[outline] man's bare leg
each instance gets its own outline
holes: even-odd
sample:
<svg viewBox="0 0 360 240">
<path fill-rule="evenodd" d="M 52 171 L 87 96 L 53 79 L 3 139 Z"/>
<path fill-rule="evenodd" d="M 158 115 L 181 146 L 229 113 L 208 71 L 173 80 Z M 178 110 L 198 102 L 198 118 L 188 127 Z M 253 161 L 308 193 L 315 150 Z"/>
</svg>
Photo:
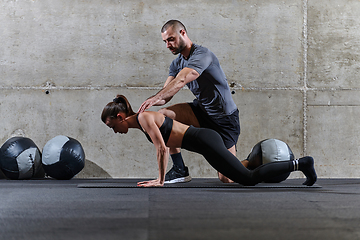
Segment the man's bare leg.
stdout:
<svg viewBox="0 0 360 240">
<path fill-rule="evenodd" d="M 188 172 L 188 168 L 185 165 L 181 153 L 180 148 L 170 148 L 170 155 L 173 162 L 173 168 L 166 174 L 166 178 L 165 183 L 186 182 L 192 180 Z M 178 121 L 187 125 L 191 125 L 199 127 L 199 123 L 189 104 L 187 103 L 180 103 L 161 109 L 158 111 L 168 117 Z"/>
<path fill-rule="evenodd" d="M 224 183 L 233 183 L 233 181 L 225 176 L 219 172 L 218 171 L 218 176 L 221 182 L 222 181 Z M 228 149 L 235 157 L 236 155 L 236 147 L 234 144 L 234 146 Z"/>
<path fill-rule="evenodd" d="M 170 118 L 180 122 L 187 125 L 192 125 L 195 127 L 200 127 L 199 123 L 189 104 L 187 103 L 179 103 L 159 110 L 158 112 L 159 112 Z M 170 155 L 178 153 L 180 153 L 180 148 L 170 148 Z"/>
<path fill-rule="evenodd" d="M 168 117 L 187 125 L 192 125 L 195 127 L 200 127 L 199 123 L 195 115 L 192 110 L 191 106 L 187 103 L 179 103 L 159 110 L 157 111 Z"/>
</svg>

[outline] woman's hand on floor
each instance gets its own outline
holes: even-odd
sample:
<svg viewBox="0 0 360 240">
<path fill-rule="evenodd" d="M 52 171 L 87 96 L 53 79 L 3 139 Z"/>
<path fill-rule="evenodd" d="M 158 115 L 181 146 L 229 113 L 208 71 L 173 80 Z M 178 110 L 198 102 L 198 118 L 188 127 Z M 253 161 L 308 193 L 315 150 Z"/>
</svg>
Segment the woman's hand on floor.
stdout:
<svg viewBox="0 0 360 240">
<path fill-rule="evenodd" d="M 137 186 L 142 187 L 161 187 L 165 184 L 163 183 L 161 184 L 159 179 L 154 179 L 156 180 L 152 180 L 140 182 L 137 183 Z"/>
</svg>

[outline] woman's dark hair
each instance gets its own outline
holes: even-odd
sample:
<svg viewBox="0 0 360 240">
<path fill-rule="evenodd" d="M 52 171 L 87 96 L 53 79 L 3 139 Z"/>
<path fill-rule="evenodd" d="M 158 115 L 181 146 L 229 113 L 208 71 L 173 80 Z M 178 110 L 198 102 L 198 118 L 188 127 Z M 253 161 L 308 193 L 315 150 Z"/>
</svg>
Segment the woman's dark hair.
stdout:
<svg viewBox="0 0 360 240">
<path fill-rule="evenodd" d="M 121 112 L 125 113 L 127 117 L 135 114 L 132 109 L 130 104 L 126 97 L 123 95 L 117 95 L 115 99 L 113 99 L 113 101 L 108 103 L 105 107 L 102 112 L 101 118 L 104 123 L 105 123 L 107 118 L 109 117 L 112 118 L 116 118 L 118 113 Z"/>
</svg>

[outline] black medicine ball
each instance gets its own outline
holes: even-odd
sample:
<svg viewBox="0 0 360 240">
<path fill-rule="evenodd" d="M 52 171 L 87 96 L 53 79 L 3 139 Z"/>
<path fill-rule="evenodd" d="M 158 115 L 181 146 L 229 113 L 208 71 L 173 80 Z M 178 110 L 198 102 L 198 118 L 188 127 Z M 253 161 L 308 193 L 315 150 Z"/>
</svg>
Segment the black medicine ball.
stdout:
<svg viewBox="0 0 360 240">
<path fill-rule="evenodd" d="M 42 170 L 41 163 L 41 154 L 38 148 L 34 142 L 30 139 L 25 137 L 14 137 L 9 139 L 4 143 L 0 149 L 0 167 L 5 176 L 10 179 L 29 179 L 33 177 Z"/>
</svg>

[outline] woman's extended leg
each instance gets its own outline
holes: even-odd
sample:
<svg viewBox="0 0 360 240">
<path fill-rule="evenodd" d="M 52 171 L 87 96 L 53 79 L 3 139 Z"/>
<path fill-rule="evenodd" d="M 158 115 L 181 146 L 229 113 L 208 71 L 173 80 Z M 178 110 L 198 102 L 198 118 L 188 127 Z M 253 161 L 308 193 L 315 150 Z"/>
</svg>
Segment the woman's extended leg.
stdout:
<svg viewBox="0 0 360 240">
<path fill-rule="evenodd" d="M 244 185 L 254 185 L 262 181 L 267 178 L 276 176 L 298 170 L 303 171 L 307 178 L 307 181 L 303 184 L 312 185 L 316 182 L 316 174 L 313 165 L 313 159 L 310 157 L 306 157 L 298 160 L 268 163 L 253 170 L 246 169 L 236 157 L 227 150 L 219 134 L 212 130 L 192 127 L 190 127 L 185 134 L 182 144 L 182 148 L 202 154 L 212 167 L 234 181 Z"/>
<path fill-rule="evenodd" d="M 294 160 L 289 161 L 285 161 L 273 162 L 262 165 L 253 170 L 253 177 L 256 179 L 266 179 L 274 177 L 280 175 L 277 173 L 283 169 L 288 169 L 287 173 L 288 172 L 297 171 L 302 171 L 307 179 L 303 184 L 310 186 L 314 184 L 317 180 L 317 176 L 314 167 L 314 161 L 312 157 L 308 156 L 302 158 Z"/>
<path fill-rule="evenodd" d="M 251 172 L 243 166 L 239 160 L 231 153 L 227 150 L 219 134 L 213 130 L 202 128 L 197 128 L 190 126 L 184 136 L 182 143 L 182 148 L 190 151 L 198 153 L 204 156 L 211 166 L 221 173 L 237 183 L 246 184 L 252 182 Z"/>
</svg>

